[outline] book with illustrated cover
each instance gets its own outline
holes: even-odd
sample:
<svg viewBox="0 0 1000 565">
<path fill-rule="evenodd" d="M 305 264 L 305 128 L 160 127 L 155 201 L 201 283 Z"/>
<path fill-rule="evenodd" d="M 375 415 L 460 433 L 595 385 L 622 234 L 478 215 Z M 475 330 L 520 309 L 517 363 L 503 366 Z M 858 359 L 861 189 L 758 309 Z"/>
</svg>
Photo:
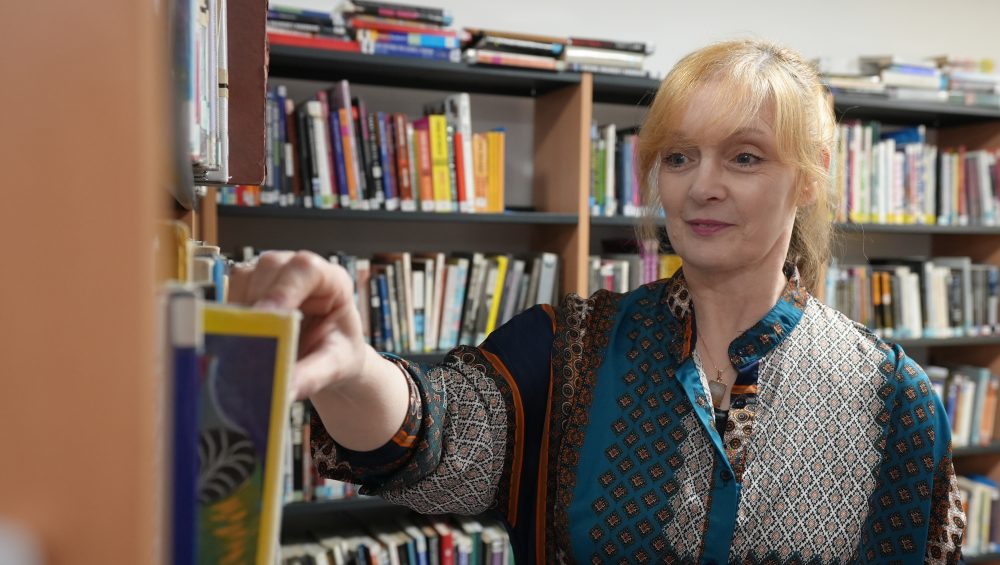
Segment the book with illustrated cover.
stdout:
<svg viewBox="0 0 1000 565">
<path fill-rule="evenodd" d="M 233 306 L 206 304 L 203 309 L 204 345 L 205 356 L 200 398 L 198 499 L 199 503 L 197 560 L 201 564 L 232 563 L 270 565 L 277 555 L 283 479 L 284 442 L 288 440 L 285 428 L 289 415 L 289 381 L 296 356 L 300 316 L 297 312 L 259 311 Z"/>
</svg>

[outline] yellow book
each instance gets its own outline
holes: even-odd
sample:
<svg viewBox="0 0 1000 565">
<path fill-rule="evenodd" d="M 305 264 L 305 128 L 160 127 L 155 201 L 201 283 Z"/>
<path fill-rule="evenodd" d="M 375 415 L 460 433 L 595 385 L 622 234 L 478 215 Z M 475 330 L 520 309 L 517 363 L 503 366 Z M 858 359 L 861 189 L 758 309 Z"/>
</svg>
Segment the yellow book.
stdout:
<svg viewBox="0 0 1000 565">
<path fill-rule="evenodd" d="M 431 149 L 431 162 L 432 182 L 435 204 L 435 210 L 439 212 L 452 212 L 451 185 L 448 154 L 447 135 L 447 123 L 444 115 L 429 115 L 428 118 Z"/>
<path fill-rule="evenodd" d="M 506 277 L 508 262 L 508 256 L 499 255 L 492 258 L 497 262 L 496 280 L 492 290 L 492 295 L 486 327 L 486 335 L 492 333 L 496 327 L 500 307 L 503 297 L 503 289 Z"/>
<path fill-rule="evenodd" d="M 490 212 L 503 213 L 505 204 L 505 180 L 504 176 L 505 154 L 505 131 L 491 131 L 487 133 L 488 149 L 488 169 L 489 173 L 487 199 L 487 210 Z"/>
<path fill-rule="evenodd" d="M 483 212 L 488 210 L 488 206 L 487 197 L 490 174 L 489 169 L 489 156 L 487 136 L 485 133 L 477 133 L 473 135 L 473 161 L 475 193 L 474 208 L 476 212 Z"/>
<path fill-rule="evenodd" d="M 197 549 L 197 563 L 230 563 L 272 565 L 279 545 L 279 527 L 282 508 L 284 454 L 287 438 L 285 427 L 289 417 L 289 382 L 296 358 L 300 317 L 298 311 L 262 311 L 229 305 L 205 304 L 203 309 L 204 347 L 206 360 L 200 395 L 199 441 L 203 458 L 198 483 L 199 510 Z"/>
</svg>

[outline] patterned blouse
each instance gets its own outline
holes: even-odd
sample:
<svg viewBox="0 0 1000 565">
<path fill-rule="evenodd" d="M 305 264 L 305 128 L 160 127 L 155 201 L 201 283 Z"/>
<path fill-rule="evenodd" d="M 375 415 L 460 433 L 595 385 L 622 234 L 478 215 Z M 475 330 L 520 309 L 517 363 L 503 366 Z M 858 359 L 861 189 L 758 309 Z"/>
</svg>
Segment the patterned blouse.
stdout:
<svg viewBox="0 0 1000 565">
<path fill-rule="evenodd" d="M 557 309 L 543 304 L 520 314 L 488 337 L 480 346 L 453 349 L 441 365 L 425 368 L 396 359 L 410 377 L 410 413 L 394 439 L 373 452 L 353 452 L 337 445 L 317 422 L 312 433 L 314 458 L 323 476 L 362 484 L 365 490 L 424 513 L 497 513 L 508 525 L 517 563 L 958 563 L 965 520 L 951 457 L 950 430 L 944 410 L 922 369 L 902 352 L 805 293 L 792 269 L 785 292 L 768 314 L 729 345 L 729 361 L 739 372 L 723 430 L 718 430 L 704 372 L 694 357 L 695 317 L 683 273 L 624 294 L 599 291 L 586 300 L 570 294 Z"/>
</svg>

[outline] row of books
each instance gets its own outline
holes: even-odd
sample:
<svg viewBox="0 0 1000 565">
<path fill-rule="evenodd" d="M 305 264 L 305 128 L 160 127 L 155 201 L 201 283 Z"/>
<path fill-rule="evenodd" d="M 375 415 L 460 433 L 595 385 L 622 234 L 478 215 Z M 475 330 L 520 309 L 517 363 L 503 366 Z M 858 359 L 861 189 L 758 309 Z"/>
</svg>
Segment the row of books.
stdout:
<svg viewBox="0 0 1000 565">
<path fill-rule="evenodd" d="M 536 304 L 552 304 L 560 298 L 560 259 L 553 253 L 522 255 L 471 253 L 420 253 L 400 252 L 376 254 L 370 257 L 361 257 L 340 253 L 329 256 L 331 261 L 344 267 L 355 281 L 355 299 L 359 309 L 366 341 L 378 350 L 400 354 L 447 351 L 459 345 L 475 345 L 483 341 L 488 334 L 518 313 Z M 247 249 L 243 260 L 251 258 L 254 251 Z"/>
<path fill-rule="evenodd" d="M 864 265 L 831 264 L 827 271 L 823 301 L 884 337 L 898 339 L 927 337 L 934 338 L 987 335 L 999 333 L 998 312 L 1000 305 L 1000 269 L 995 265 L 973 263 L 968 257 L 936 257 L 932 259 L 907 258 L 889 259 L 872 259 Z"/>
<path fill-rule="evenodd" d="M 342 3 L 339 8 L 329 13 L 274 6 L 269 11 L 268 35 L 271 43 L 455 62 L 463 60 L 473 64 L 507 66 L 557 71 L 591 72 L 635 76 L 650 76 L 643 68 L 647 56 L 653 52 L 652 43 L 573 37 L 558 37 L 509 31 L 468 28 L 460 30 L 449 28 L 453 20 L 450 11 L 436 7 L 361 0 Z"/>
<path fill-rule="evenodd" d="M 159 311 L 164 330 L 159 356 L 163 361 L 163 400 L 167 437 L 163 438 L 169 463 L 169 562 L 177 564 L 216 563 L 233 554 L 245 555 L 249 563 L 271 561 L 278 551 L 284 457 L 286 452 L 289 383 L 298 345 L 299 312 L 263 311 L 222 304 L 227 286 L 217 249 L 192 243 L 182 223 L 167 223 L 157 235 L 162 283 Z M 218 301 L 204 298 L 208 292 L 216 292 Z"/>
<path fill-rule="evenodd" d="M 961 551 L 965 557 L 971 557 L 1000 551 L 1000 489 L 995 481 L 983 475 L 972 475 L 957 477 L 958 488 L 961 492 L 966 519 L 966 528 Z"/>
<path fill-rule="evenodd" d="M 820 58 L 815 61 L 825 83 L 835 92 L 859 93 L 915 101 L 944 102 L 957 104 L 996 107 L 1000 106 L 1000 74 L 995 74 L 991 60 L 978 61 L 944 56 L 928 58 L 907 58 L 896 56 L 864 56 L 850 59 Z"/>
<path fill-rule="evenodd" d="M 466 28 L 467 38 L 464 55 L 469 63 L 531 68 L 557 71 L 586 72 L 629 76 L 648 77 L 652 74 L 643 68 L 647 57 L 653 52 L 653 45 L 646 42 L 611 40 L 577 37 L 557 37 L 509 31 L 474 28 Z"/>
<path fill-rule="evenodd" d="M 369 343 L 378 350 L 406 354 L 449 350 L 459 345 L 476 345 L 516 314 L 536 304 L 550 304 L 559 298 L 559 259 L 554 253 L 542 253 L 534 256 L 488 255 L 483 253 L 455 254 L 415 254 L 403 253 L 377 255 L 369 259 L 341 255 L 335 258 L 352 274 L 356 283 L 356 297 Z"/>
<path fill-rule="evenodd" d="M 352 97 L 348 81 L 340 80 L 330 91 L 318 91 L 315 98 L 298 104 L 288 97 L 286 88 L 280 85 L 269 89 L 267 99 L 266 153 L 268 164 L 266 177 L 260 192 L 260 205 L 297 206 L 327 209 L 383 210 L 454 212 L 502 212 L 504 208 L 505 131 L 472 132 L 470 96 L 465 92 L 446 96 L 440 103 L 427 105 L 424 116 L 412 119 L 401 113 L 369 111 L 363 99 Z M 232 191 L 222 191 L 222 204 L 253 205 L 258 203 L 234 200 Z"/>
<path fill-rule="evenodd" d="M 663 253 L 659 254 L 647 251 L 639 254 L 624 253 L 605 255 L 594 255 L 589 257 L 589 294 L 601 289 L 624 293 L 654 281 L 671 277 L 683 264 L 679 255 Z"/>
<path fill-rule="evenodd" d="M 321 477 L 312 459 L 311 446 L 311 423 L 316 416 L 310 403 L 306 401 L 296 401 L 291 404 L 289 415 L 289 429 L 290 441 L 286 442 L 287 447 L 284 459 L 285 463 L 283 477 L 283 503 L 307 502 L 345 499 L 359 496 L 359 487 L 353 484 L 327 478 Z"/>
<path fill-rule="evenodd" d="M 998 391 L 1000 391 L 1000 376 L 992 373 L 989 368 L 966 365 L 947 367 L 928 365 L 925 369 L 932 386 L 944 405 L 951 426 L 953 447 L 982 446 L 989 445 L 996 439 L 1000 439 L 1000 421 L 996 418 L 998 406 Z"/>
<path fill-rule="evenodd" d="M 180 0 L 171 7 L 175 11 L 174 44 L 175 75 L 178 82 L 179 97 L 182 102 L 179 118 L 181 131 L 186 134 L 184 145 L 194 173 L 194 180 L 205 182 L 224 182 L 229 179 L 228 166 L 228 81 L 227 0 Z"/>
<path fill-rule="evenodd" d="M 362 564 L 367 565 L 514 565 L 509 536 L 504 526 L 498 520 L 468 516 L 426 516 L 411 515 L 392 519 L 387 518 L 340 530 L 335 534 L 312 533 L 310 541 L 287 543 L 282 546 L 280 564 L 285 565 L 327 564 L 334 565 Z"/>
<path fill-rule="evenodd" d="M 967 150 L 963 147 L 940 150 L 927 142 L 926 127 L 889 128 L 878 122 L 863 122 L 855 120 L 840 125 L 831 160 L 830 176 L 833 190 L 839 201 L 835 219 L 842 222 L 897 224 L 977 225 L 994 226 L 1000 222 L 1000 197 L 998 149 Z"/>
<path fill-rule="evenodd" d="M 641 198 L 642 186 L 639 181 L 635 163 L 638 140 L 638 128 L 626 128 L 620 129 L 614 124 L 599 125 L 595 123 L 591 126 L 590 141 L 591 155 L 590 210 L 591 216 L 609 216 L 622 215 L 630 217 L 639 217 L 643 208 Z"/>
</svg>

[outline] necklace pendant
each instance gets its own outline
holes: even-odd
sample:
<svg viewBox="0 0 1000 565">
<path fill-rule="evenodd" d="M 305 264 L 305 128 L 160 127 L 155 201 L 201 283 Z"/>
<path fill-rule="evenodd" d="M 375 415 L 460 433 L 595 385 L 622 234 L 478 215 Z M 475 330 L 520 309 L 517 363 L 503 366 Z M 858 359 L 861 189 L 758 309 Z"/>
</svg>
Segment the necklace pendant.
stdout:
<svg viewBox="0 0 1000 565">
<path fill-rule="evenodd" d="M 728 388 L 726 384 L 718 381 L 709 381 L 708 383 L 713 405 L 717 407 L 720 406 Z"/>
</svg>

